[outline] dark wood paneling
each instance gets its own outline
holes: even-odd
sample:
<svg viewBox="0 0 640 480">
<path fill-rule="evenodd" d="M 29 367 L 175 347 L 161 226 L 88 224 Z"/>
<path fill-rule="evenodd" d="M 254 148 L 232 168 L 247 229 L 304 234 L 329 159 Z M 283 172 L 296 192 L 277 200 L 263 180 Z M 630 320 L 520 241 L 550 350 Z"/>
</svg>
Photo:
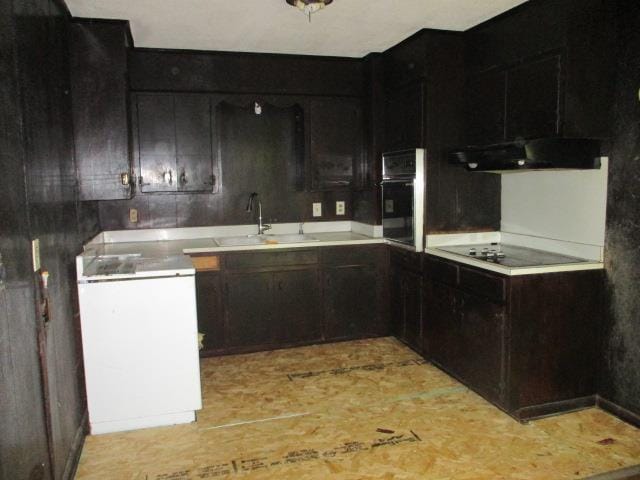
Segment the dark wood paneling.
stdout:
<svg viewBox="0 0 640 480">
<path fill-rule="evenodd" d="M 121 175 L 130 173 L 130 141 L 128 115 L 128 90 L 127 59 L 130 35 L 128 22 L 75 20 L 70 27 L 71 88 L 72 92 L 76 165 L 80 200 L 129 199 L 132 193 L 130 184 L 122 185 Z"/>
<path fill-rule="evenodd" d="M 308 105 L 309 115 L 309 156 L 311 172 L 311 185 L 313 189 L 322 189 L 345 188 L 353 186 L 356 179 L 355 173 L 361 164 L 363 155 L 362 134 L 362 109 L 360 100 L 342 99 L 319 99 L 310 101 Z"/>
<path fill-rule="evenodd" d="M 74 257 L 81 248 L 81 241 L 98 232 L 95 204 L 89 202 L 83 210 L 78 206 L 73 157 L 73 141 L 67 40 L 69 17 L 61 2 L 41 0 L 10 2 L 2 0 L 0 4 L 0 39 L 3 54 L 0 58 L 0 153 L 5 174 L 0 180 L 0 253 L 8 273 L 0 289 L 0 316 L 2 335 L 0 343 L 0 393 L 3 412 L 0 416 L 0 478 L 63 478 L 71 475 L 79 453 L 77 439 L 83 437 L 82 365 L 78 355 L 74 298 L 75 280 Z M 30 240 L 34 238 L 40 238 L 42 267 L 49 271 L 49 322 L 46 328 L 36 310 L 37 277 L 32 273 Z M 85 217 L 79 222 L 80 211 Z"/>
<path fill-rule="evenodd" d="M 195 91 L 245 93 L 361 96 L 363 92 L 363 67 L 360 59 L 324 57 L 213 52 L 202 52 L 179 50 L 161 50 L 133 49 L 129 64 L 132 90 L 174 91 Z"/>
<path fill-rule="evenodd" d="M 599 392 L 601 396 L 640 417 L 640 297 L 638 293 L 640 289 L 640 254 L 637 247 L 640 236 L 640 224 L 637 220 L 637 213 L 640 209 L 640 156 L 640 144 L 637 140 L 640 121 L 640 110 L 637 96 L 640 73 L 640 31 L 637 20 L 640 16 L 640 2 L 615 1 L 618 44 L 614 56 L 616 62 L 615 103 L 607 204 L 606 275 L 607 314 L 604 328 L 603 357 L 601 361 Z"/>
</svg>

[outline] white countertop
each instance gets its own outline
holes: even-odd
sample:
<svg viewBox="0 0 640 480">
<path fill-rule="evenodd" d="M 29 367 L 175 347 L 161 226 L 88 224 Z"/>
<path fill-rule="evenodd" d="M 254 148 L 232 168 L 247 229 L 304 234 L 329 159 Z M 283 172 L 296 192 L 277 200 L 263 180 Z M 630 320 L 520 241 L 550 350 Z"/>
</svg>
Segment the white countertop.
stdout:
<svg viewBox="0 0 640 480">
<path fill-rule="evenodd" d="M 319 240 L 312 242 L 287 243 L 219 247 L 213 238 L 201 238 L 174 240 L 164 240 L 92 244 L 86 246 L 83 255 L 97 256 L 114 255 L 140 255 L 146 258 L 156 258 L 182 254 L 213 253 L 254 250 L 271 250 L 297 248 L 310 248 L 324 246 L 330 246 L 384 243 L 384 239 L 371 237 L 353 232 L 329 232 L 325 233 L 314 233 L 310 235 Z"/>
<path fill-rule="evenodd" d="M 509 276 L 543 274 L 548 273 L 603 269 L 602 250 L 599 246 L 579 244 L 557 240 L 531 236 L 517 235 L 506 232 L 479 232 L 475 233 L 433 235 L 427 236 L 425 253 L 475 267 Z M 572 263 L 548 265 L 514 267 L 488 262 L 484 260 L 442 250 L 442 248 L 459 245 L 491 243 L 489 242 L 503 242 L 524 247 L 560 254 L 585 258 L 584 261 Z"/>
<path fill-rule="evenodd" d="M 206 227 L 102 232 L 84 246 L 84 250 L 76 259 L 78 281 L 97 280 L 112 280 L 163 275 L 175 275 L 193 274 L 193 267 L 188 255 L 245 251 L 270 251 L 283 249 L 375 244 L 385 244 L 384 238 L 372 236 L 379 233 L 376 227 L 350 222 L 319 222 L 314 224 L 305 224 L 305 234 L 312 237 L 318 241 L 287 243 L 273 243 L 253 245 L 227 246 L 219 246 L 213 238 L 243 235 L 254 232 L 255 226 Z M 135 258 L 136 268 L 135 273 L 130 273 L 101 275 L 97 269 L 97 262 L 111 257 L 120 257 L 125 262 Z M 274 234 L 291 234 L 293 229 L 297 229 L 299 224 L 274 225 Z M 277 241 L 277 235 L 269 240 Z M 323 228 L 329 231 L 317 231 Z"/>
</svg>

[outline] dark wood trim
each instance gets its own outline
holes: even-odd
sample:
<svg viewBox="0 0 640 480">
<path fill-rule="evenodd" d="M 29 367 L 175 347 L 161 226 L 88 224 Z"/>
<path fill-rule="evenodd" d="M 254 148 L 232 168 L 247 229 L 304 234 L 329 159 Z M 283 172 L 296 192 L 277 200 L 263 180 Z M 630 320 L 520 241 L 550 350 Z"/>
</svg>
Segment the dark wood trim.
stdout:
<svg viewBox="0 0 640 480">
<path fill-rule="evenodd" d="M 596 403 L 598 407 L 607 412 L 615 416 L 625 422 L 628 423 L 637 428 L 640 428 L 640 415 L 637 414 L 617 404 L 598 395 Z"/>
<path fill-rule="evenodd" d="M 218 350 L 200 350 L 200 358 L 217 357 L 231 355 L 243 354 L 261 352 L 280 350 L 306 346 L 345 342 L 388 337 L 387 333 L 378 335 L 368 335 L 360 337 L 334 338 L 323 340 L 316 340 L 305 342 L 295 342 L 261 345 L 257 345 L 234 347 L 228 347 Z"/>
<path fill-rule="evenodd" d="M 124 25 L 126 28 L 126 34 L 129 48 L 134 48 L 134 40 L 132 36 L 129 20 L 111 19 L 96 18 L 82 17 L 72 17 L 71 20 L 74 23 L 101 24 Z"/>
<path fill-rule="evenodd" d="M 433 33 L 452 36 L 463 36 L 465 32 L 461 31 L 446 30 L 440 29 L 426 28 L 422 28 L 413 34 L 382 52 L 384 55 L 392 51 L 397 48 L 401 47 L 413 41 L 423 35 L 427 33 Z M 367 57 L 378 52 L 372 52 L 363 58 Z"/>
<path fill-rule="evenodd" d="M 361 63 L 363 59 L 358 57 L 325 56 L 315 55 L 288 54 L 280 53 L 266 53 L 238 51 L 210 50 L 180 49 L 152 48 L 143 47 L 133 49 L 137 52 L 146 52 L 183 55 L 214 55 L 240 57 L 242 56 L 251 57 L 258 57 L 263 58 L 267 57 L 276 58 L 299 59 L 306 60 L 331 60 L 345 62 Z"/>
<path fill-rule="evenodd" d="M 88 411 L 85 410 L 77 430 L 68 455 L 62 477 L 63 480 L 72 480 L 75 476 L 88 430 Z"/>
<path fill-rule="evenodd" d="M 510 9 L 486 20 L 465 30 L 461 33 L 465 34 L 469 32 L 473 32 L 475 30 L 481 29 L 501 21 L 506 18 L 513 16 L 526 9 L 531 8 L 540 3 L 540 0 L 530 0 L 525 2 Z"/>
<path fill-rule="evenodd" d="M 523 423 L 528 421 L 564 413 L 585 409 L 596 405 L 596 395 L 583 397 L 537 405 L 526 407 L 516 410 L 512 415 L 518 420 Z"/>
</svg>

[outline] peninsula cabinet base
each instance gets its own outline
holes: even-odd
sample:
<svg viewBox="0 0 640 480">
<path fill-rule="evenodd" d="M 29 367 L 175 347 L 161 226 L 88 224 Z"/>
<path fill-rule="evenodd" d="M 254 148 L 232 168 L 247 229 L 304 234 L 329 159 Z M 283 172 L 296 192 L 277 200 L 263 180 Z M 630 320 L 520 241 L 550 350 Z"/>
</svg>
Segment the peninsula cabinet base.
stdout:
<svg viewBox="0 0 640 480">
<path fill-rule="evenodd" d="M 602 300 L 603 270 L 592 270 L 513 276 L 507 276 L 426 255 L 425 264 L 424 316 L 423 321 L 427 358 L 487 400 L 520 421 L 588 407 L 595 405 L 597 355 L 603 315 Z"/>
</svg>

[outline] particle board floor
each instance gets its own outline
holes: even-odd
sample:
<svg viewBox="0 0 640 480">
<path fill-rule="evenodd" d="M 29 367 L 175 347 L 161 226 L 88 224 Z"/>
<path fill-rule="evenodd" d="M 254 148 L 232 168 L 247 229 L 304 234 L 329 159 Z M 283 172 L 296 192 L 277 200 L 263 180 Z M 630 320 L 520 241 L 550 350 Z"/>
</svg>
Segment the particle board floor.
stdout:
<svg viewBox="0 0 640 480">
<path fill-rule="evenodd" d="M 576 479 L 640 464 L 640 431 L 596 408 L 539 420 L 523 426 L 424 360 L 393 338 L 384 338 L 202 360 L 203 409 L 194 424 L 87 437 L 75 479 L 80 480 L 106 479 L 141 480 L 256 479 L 308 480 L 315 479 Z"/>
</svg>

